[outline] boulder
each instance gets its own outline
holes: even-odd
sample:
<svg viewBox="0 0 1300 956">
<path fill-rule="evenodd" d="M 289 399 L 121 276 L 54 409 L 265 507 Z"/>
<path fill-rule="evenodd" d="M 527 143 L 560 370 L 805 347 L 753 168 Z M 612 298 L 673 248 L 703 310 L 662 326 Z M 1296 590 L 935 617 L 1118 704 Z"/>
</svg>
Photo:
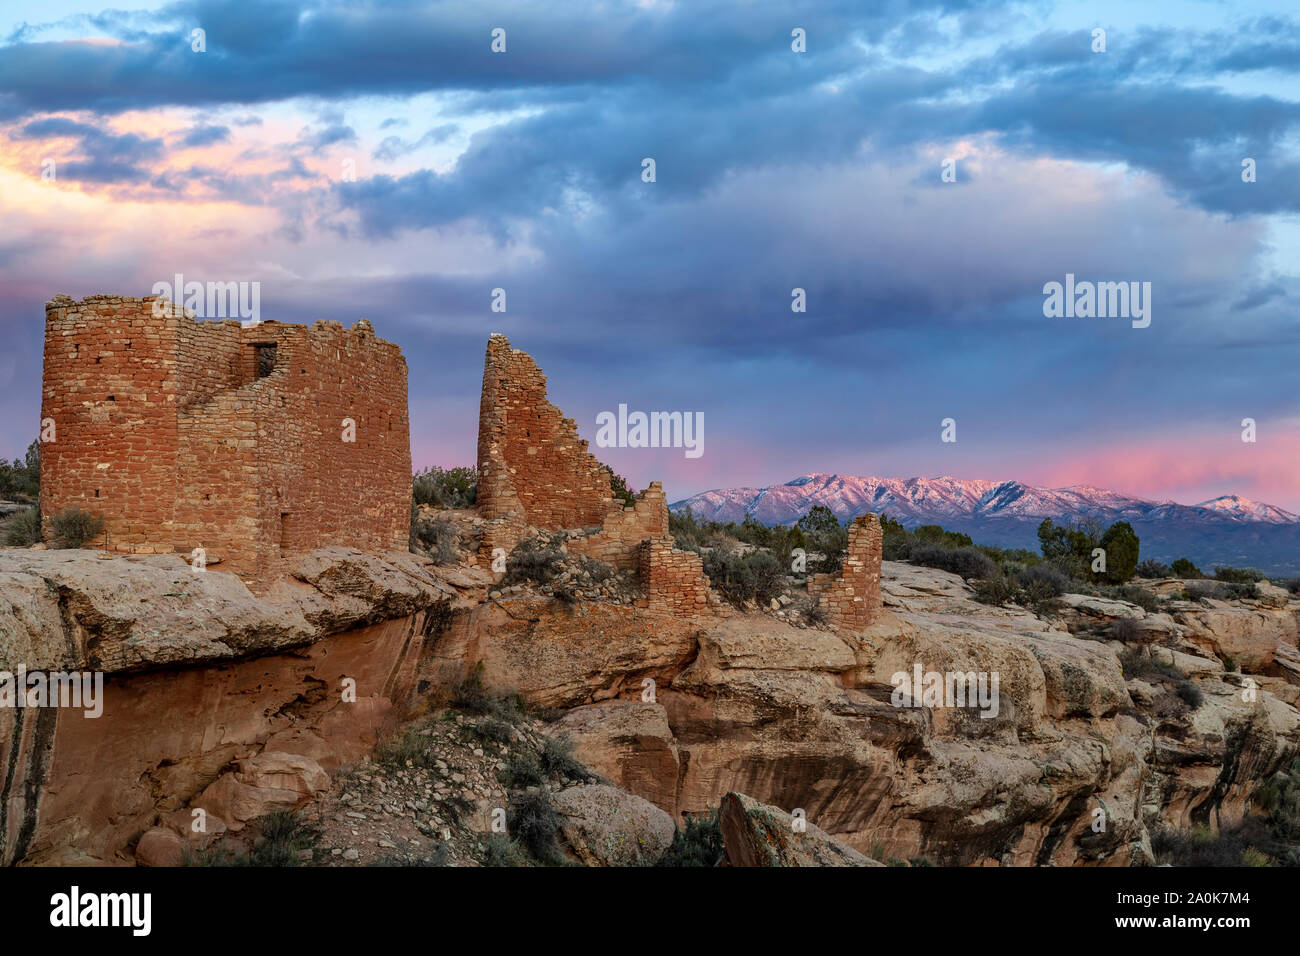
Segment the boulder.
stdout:
<svg viewBox="0 0 1300 956">
<path fill-rule="evenodd" d="M 569 787 L 552 795 L 551 804 L 562 818 L 561 835 L 575 856 L 586 866 L 650 866 L 656 863 L 672 843 L 675 829 L 672 817 L 648 801 L 611 786 L 600 784 L 586 784 Z"/>
<path fill-rule="evenodd" d="M 181 866 L 185 861 L 185 841 L 172 829 L 164 827 L 155 827 L 145 832 L 138 841 L 135 854 L 136 861 L 139 865 L 151 867 L 172 866 Z"/>
<path fill-rule="evenodd" d="M 859 867 L 885 866 L 831 837 L 814 824 L 774 807 L 762 804 L 746 795 L 730 792 L 722 798 L 719 818 L 727 864 L 734 866 L 757 867 L 807 867 L 814 866 Z"/>
</svg>

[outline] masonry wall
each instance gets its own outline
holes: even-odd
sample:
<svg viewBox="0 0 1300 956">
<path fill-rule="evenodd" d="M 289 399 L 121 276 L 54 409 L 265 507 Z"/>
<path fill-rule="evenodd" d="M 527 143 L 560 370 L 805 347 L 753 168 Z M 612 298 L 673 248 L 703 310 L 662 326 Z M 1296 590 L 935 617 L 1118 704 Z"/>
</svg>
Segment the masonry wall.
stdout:
<svg viewBox="0 0 1300 956">
<path fill-rule="evenodd" d="M 55 420 L 56 440 L 42 446 L 42 513 L 47 518 L 64 508 L 79 507 L 104 516 L 108 529 L 99 544 L 114 550 L 188 553 L 198 546 L 252 584 L 282 570 L 296 554 L 327 545 L 350 545 L 364 550 L 407 549 L 411 471 L 405 362 L 397 346 L 375 338 L 370 323 L 361 319 L 350 331 L 337 322 L 318 322 L 310 327 L 269 322 L 243 329 L 238 321 L 196 322 L 168 306 L 163 318 L 152 316 L 152 300 L 97 296 L 78 302 L 63 295 L 48 303 L 42 417 Z M 256 346 L 275 346 L 273 371 L 258 378 Z M 355 421 L 355 441 L 344 441 L 344 418 Z"/>
<path fill-rule="evenodd" d="M 841 572 L 837 575 L 817 575 L 809 580 L 809 593 L 819 594 L 829 622 L 835 626 L 851 630 L 862 630 L 878 620 L 882 612 L 881 583 L 882 531 L 877 515 L 867 514 L 859 517 L 850 525 L 848 547 Z"/>
<path fill-rule="evenodd" d="M 603 524 L 613 499 L 607 470 L 587 451 L 588 443 L 579 438 L 575 423 L 546 399 L 546 379 L 532 358 L 522 351 L 513 349 L 505 337 L 495 333 L 488 340 L 481 400 L 478 457 L 480 476 L 478 503 L 484 518 L 498 518 L 511 509 L 521 508 L 527 523 L 540 528 L 580 528 Z"/>
<path fill-rule="evenodd" d="M 594 534 L 570 543 L 573 548 L 620 567 L 636 568 L 638 546 L 643 539 L 668 534 L 667 504 L 660 484 L 655 482 L 633 506 L 626 507 L 612 495 L 608 471 L 588 450 L 588 442 L 579 437 L 574 420 L 567 417 L 546 398 L 546 378 L 530 356 L 513 348 L 505 337 L 495 333 L 489 338 L 485 358 L 478 447 L 478 508 L 486 520 L 480 554 L 489 560 L 493 549 L 511 550 L 529 526 L 547 530 L 590 528 Z"/>
<path fill-rule="evenodd" d="M 638 604 L 649 610 L 667 611 L 678 617 L 709 613 L 711 595 L 708 579 L 703 573 L 701 556 L 695 552 L 676 550 L 670 535 L 642 541 L 636 550 L 638 567 L 645 598 Z"/>
</svg>

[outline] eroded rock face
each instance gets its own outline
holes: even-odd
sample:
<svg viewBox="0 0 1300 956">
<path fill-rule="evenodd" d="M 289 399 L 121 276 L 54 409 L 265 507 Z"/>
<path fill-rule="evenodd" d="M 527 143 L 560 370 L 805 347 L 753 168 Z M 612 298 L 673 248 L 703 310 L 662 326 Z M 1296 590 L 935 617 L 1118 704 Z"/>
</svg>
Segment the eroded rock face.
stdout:
<svg viewBox="0 0 1300 956">
<path fill-rule="evenodd" d="M 1116 654 L 1126 645 L 1076 637 L 1021 609 L 980 606 L 960 577 L 886 561 L 883 586 L 887 614 L 858 634 L 791 627 L 769 616 L 736 615 L 683 634 L 632 637 L 637 653 L 629 659 L 618 649 L 586 650 L 586 637 L 570 637 L 567 651 L 537 649 L 540 634 L 559 634 L 568 615 L 550 605 L 512 602 L 510 619 L 463 617 L 451 627 L 456 641 L 439 640 L 436 654 L 484 661 L 486 680 L 527 689 L 526 697 L 571 708 L 553 727 L 573 734 L 583 762 L 615 783 L 677 814 L 709 812 L 731 791 L 786 810 L 800 809 L 821 829 L 861 852 L 959 865 L 1128 865 L 1151 861 L 1150 832 L 1164 825 L 1234 823 L 1244 811 L 1251 787 L 1300 751 L 1297 715 L 1282 678 L 1259 676 L 1253 702 L 1241 700 L 1243 676 L 1226 674 L 1219 659 L 1198 656 L 1175 620 L 1116 601 L 1094 610 L 1155 623 L 1135 630 L 1129 650 L 1165 662 L 1204 693 L 1200 708 L 1170 707 L 1175 687 L 1167 676 L 1126 683 Z M 998 707 L 894 706 L 895 677 L 920 663 L 925 671 L 998 672 Z M 654 702 L 642 700 L 641 675 L 654 673 Z M 619 629 L 637 633 L 635 613 Z"/>
<path fill-rule="evenodd" d="M 0 710 L 0 763 L 12 781 L 0 795 L 5 863 L 103 865 L 131 862 L 130 844 L 163 816 L 206 804 L 209 827 L 240 827 L 249 818 L 277 806 L 296 806 L 323 784 L 322 750 L 329 770 L 370 753 L 383 731 L 411 700 L 427 622 L 424 612 L 347 632 L 287 653 L 205 667 L 111 676 L 104 683 L 103 716 L 95 720 L 67 710 Z M 355 703 L 344 700 L 343 679 L 355 681 Z"/>
<path fill-rule="evenodd" d="M 300 560 L 292 576 L 278 581 L 263 595 L 255 596 L 236 575 L 214 570 L 196 572 L 177 555 L 114 555 L 88 550 L 41 551 L 0 548 L 0 669 L 14 669 L 20 662 L 33 670 L 91 669 L 111 674 L 235 659 L 310 644 L 324 637 L 377 622 L 408 616 L 438 605 L 457 606 L 491 581 L 489 576 L 474 569 L 460 569 L 459 576 L 476 575 L 469 588 L 458 587 L 440 577 L 440 569 L 410 554 L 395 552 L 373 555 L 349 548 L 333 547 L 312 552 Z"/>
<path fill-rule="evenodd" d="M 792 815 L 777 808 L 764 805 L 744 794 L 728 793 L 721 800 L 719 817 L 727 863 L 732 866 L 755 867 L 858 867 L 885 866 L 834 839 L 815 825 L 803 823 L 797 825 Z"/>
</svg>

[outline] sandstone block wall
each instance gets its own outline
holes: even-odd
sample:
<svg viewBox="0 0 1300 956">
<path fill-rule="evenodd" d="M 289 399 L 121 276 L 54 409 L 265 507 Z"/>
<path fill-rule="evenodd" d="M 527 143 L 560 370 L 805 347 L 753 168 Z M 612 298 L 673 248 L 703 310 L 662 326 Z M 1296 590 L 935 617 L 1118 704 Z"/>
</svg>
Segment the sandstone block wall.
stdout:
<svg viewBox="0 0 1300 956">
<path fill-rule="evenodd" d="M 244 329 L 238 321 L 196 321 L 169 304 L 163 317 L 153 316 L 153 299 L 95 295 L 78 302 L 61 295 L 47 304 L 42 418 L 55 421 L 56 439 L 42 445 L 41 509 L 46 518 L 72 506 L 101 515 L 108 526 L 98 545 L 119 551 L 188 553 L 198 546 L 252 583 L 271 575 L 293 554 L 328 545 L 350 545 L 364 550 L 407 549 L 411 472 L 405 360 L 397 346 L 376 338 L 366 319 L 346 330 L 339 322 L 316 322 L 312 327 L 266 322 Z M 355 441 L 344 441 L 344 418 L 355 422 Z"/>
<path fill-rule="evenodd" d="M 660 484 L 654 482 L 634 506 L 626 508 L 611 492 L 608 469 L 587 451 L 588 442 L 578 437 L 576 424 L 546 398 L 546 378 L 530 356 L 512 347 L 505 337 L 496 333 L 489 338 L 485 357 L 478 446 L 478 508 L 489 523 L 484 530 L 480 551 L 486 559 L 497 546 L 509 553 L 528 526 L 548 530 L 590 528 L 594 534 L 572 543 L 570 547 L 625 569 L 637 566 L 637 545 L 647 538 L 665 535 L 668 529 L 667 503 Z"/>
<path fill-rule="evenodd" d="M 809 580 L 809 593 L 819 594 L 830 624 L 850 630 L 862 630 L 878 620 L 882 611 L 881 587 L 882 529 L 876 514 L 867 514 L 856 518 L 849 528 L 848 547 L 841 572 L 837 575 L 817 575 Z"/>
<path fill-rule="evenodd" d="M 670 535 L 642 541 L 637 548 L 638 570 L 646 597 L 639 605 L 651 610 L 671 611 L 675 616 L 687 616 L 707 613 L 710 603 L 709 581 L 703 572 L 701 557 L 696 552 L 676 550 Z"/>
<path fill-rule="evenodd" d="M 638 548 L 645 539 L 665 537 L 668 533 L 668 513 L 666 500 L 661 483 L 653 481 L 633 506 L 620 507 L 621 502 L 616 499 L 599 532 L 569 542 L 569 548 L 618 567 L 632 569 L 639 566 Z"/>
</svg>

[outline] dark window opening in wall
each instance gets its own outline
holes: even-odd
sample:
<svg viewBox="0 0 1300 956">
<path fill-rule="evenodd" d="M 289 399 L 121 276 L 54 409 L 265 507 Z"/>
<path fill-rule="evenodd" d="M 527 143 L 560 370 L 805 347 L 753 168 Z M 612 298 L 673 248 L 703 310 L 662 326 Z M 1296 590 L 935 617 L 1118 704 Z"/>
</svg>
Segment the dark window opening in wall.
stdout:
<svg viewBox="0 0 1300 956">
<path fill-rule="evenodd" d="M 273 343 L 256 343 L 254 347 L 256 359 L 256 378 L 262 378 L 271 374 L 275 367 L 277 355 L 277 345 Z"/>
<path fill-rule="evenodd" d="M 290 513 L 284 512 L 280 512 L 280 547 L 281 551 L 285 551 L 289 550 L 290 544 Z"/>
<path fill-rule="evenodd" d="M 107 401 L 111 402 L 115 402 L 115 396 L 113 395 L 108 395 L 107 397 Z"/>
<path fill-rule="evenodd" d="M 100 496 L 100 490 L 96 489 L 94 493 L 95 498 L 99 498 Z"/>
</svg>

